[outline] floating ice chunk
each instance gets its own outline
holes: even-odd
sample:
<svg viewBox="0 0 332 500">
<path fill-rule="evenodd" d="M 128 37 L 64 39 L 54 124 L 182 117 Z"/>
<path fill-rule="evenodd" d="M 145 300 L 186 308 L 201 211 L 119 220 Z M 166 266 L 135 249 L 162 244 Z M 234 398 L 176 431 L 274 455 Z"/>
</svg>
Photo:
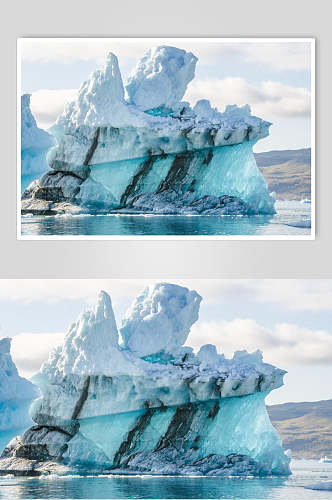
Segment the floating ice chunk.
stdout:
<svg viewBox="0 0 332 500">
<path fill-rule="evenodd" d="M 309 219 L 303 219 L 305 220 L 301 220 L 292 222 L 288 222 L 286 225 L 299 228 L 311 228 L 311 220 Z"/>
<path fill-rule="evenodd" d="M 195 69 L 197 58 L 190 52 L 169 46 L 158 46 L 149 50 L 138 63 L 133 73 L 129 76 L 126 88 L 128 94 L 129 102 L 144 110 L 148 110 L 161 107 L 173 109 L 181 100 L 185 93 L 188 84 L 195 77 Z"/>
<path fill-rule="evenodd" d="M 176 285 L 165 283 L 147 286 L 141 295 L 137 297 L 123 319 L 121 333 L 125 346 L 139 356 L 145 356 L 161 352 L 173 354 L 185 343 L 192 325 L 198 318 L 198 314 L 201 297 L 194 291 L 190 291 L 186 288 Z"/>
<path fill-rule="evenodd" d="M 323 482 L 319 482 L 312 484 L 306 485 L 305 488 L 308 489 L 315 490 L 332 491 L 332 481 L 321 481 Z"/>
</svg>

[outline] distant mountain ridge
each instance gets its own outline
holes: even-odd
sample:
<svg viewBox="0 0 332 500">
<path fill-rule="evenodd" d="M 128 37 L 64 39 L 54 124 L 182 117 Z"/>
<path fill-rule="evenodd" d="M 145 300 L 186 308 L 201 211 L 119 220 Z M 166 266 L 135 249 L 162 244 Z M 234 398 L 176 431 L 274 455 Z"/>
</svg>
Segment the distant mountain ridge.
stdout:
<svg viewBox="0 0 332 500">
<path fill-rule="evenodd" d="M 284 200 L 298 200 L 311 198 L 311 148 L 305 148 L 307 149 L 290 150 L 272 151 L 259 153 L 255 153 L 256 162 L 263 175 L 268 183 L 270 191 L 275 191 L 277 195 L 277 199 Z"/>
<path fill-rule="evenodd" d="M 291 449 L 293 457 L 298 458 L 307 458 L 318 459 L 323 456 L 328 456 L 332 458 L 332 399 L 314 402 L 286 403 L 267 407 L 270 418 L 273 424 L 283 439 L 283 445 L 285 449 Z"/>
</svg>

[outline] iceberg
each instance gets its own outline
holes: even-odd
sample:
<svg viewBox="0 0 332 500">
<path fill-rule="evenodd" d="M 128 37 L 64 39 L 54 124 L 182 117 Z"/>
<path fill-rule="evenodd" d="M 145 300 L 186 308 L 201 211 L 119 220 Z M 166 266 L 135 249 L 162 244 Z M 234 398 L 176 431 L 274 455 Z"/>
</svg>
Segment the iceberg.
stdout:
<svg viewBox="0 0 332 500">
<path fill-rule="evenodd" d="M 332 491 L 332 481 L 323 481 L 312 484 L 311 484 L 304 486 L 307 489 L 315 490 L 320 491 Z"/>
<path fill-rule="evenodd" d="M 289 458 L 283 450 L 281 440 L 271 423 L 266 410 L 265 397 L 272 390 L 282 386 L 285 371 L 263 362 L 261 352 L 237 351 L 231 360 L 220 354 L 212 344 L 202 346 L 197 354 L 186 344 L 192 324 L 198 319 L 201 297 L 197 292 L 170 283 L 158 283 L 149 286 L 137 297 L 123 318 L 122 325 L 118 330 L 109 295 L 103 291 L 99 293 L 94 310 L 82 312 L 76 322 L 70 327 L 62 345 L 52 351 L 34 379 L 42 395 L 33 401 L 30 411 L 34 424 L 5 447 L 0 458 L 0 472 L 18 474 L 68 473 L 90 471 L 109 474 L 161 474 L 217 476 L 244 475 L 289 474 Z"/>
<path fill-rule="evenodd" d="M 19 376 L 17 369 L 10 355 L 11 338 L 4 338 L 0 340 L 0 446 L 6 444 L 4 443 L 17 434 L 20 430 L 25 428 L 32 423 L 29 413 L 29 406 L 32 400 L 37 397 L 38 392 L 37 388 L 28 380 Z"/>
<path fill-rule="evenodd" d="M 256 164 L 253 153 L 254 144 L 269 134 L 270 123 L 252 115 L 249 106 L 228 105 L 223 113 L 212 107 L 208 100 L 202 99 L 192 107 L 183 99 L 188 85 L 194 77 L 197 57 L 190 52 L 169 46 L 159 46 L 150 49 L 138 63 L 124 86 L 116 55 L 110 52 L 103 68 L 95 70 L 79 89 L 72 102 L 68 103 L 50 130 L 57 142 L 48 152 L 47 159 L 50 170 L 24 192 L 22 198 L 22 213 L 105 212 L 212 215 L 273 214 L 275 200 Z"/>
<path fill-rule="evenodd" d="M 22 190 L 25 190 L 31 182 L 32 182 L 50 169 L 46 159 L 46 153 L 55 143 L 54 137 L 42 129 L 38 128 L 36 121 L 30 109 L 30 94 L 25 94 L 21 96 L 21 186 Z"/>
</svg>

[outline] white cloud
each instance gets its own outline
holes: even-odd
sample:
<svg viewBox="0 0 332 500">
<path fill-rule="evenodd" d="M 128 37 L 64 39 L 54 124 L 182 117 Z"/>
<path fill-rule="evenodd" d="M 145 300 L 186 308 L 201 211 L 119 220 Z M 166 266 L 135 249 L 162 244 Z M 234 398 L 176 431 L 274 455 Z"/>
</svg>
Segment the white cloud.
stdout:
<svg viewBox="0 0 332 500">
<path fill-rule="evenodd" d="M 13 359 L 18 369 L 20 375 L 24 377 L 29 378 L 38 371 L 42 363 L 47 360 L 50 351 L 55 347 L 61 344 L 64 338 L 65 333 L 41 333 L 37 334 L 33 333 L 22 333 L 12 337 L 11 354 Z"/>
<path fill-rule="evenodd" d="M 247 282 L 248 286 L 248 293 L 254 293 L 258 302 L 269 303 L 278 303 L 285 306 L 289 309 L 294 310 L 321 311 L 332 311 L 332 281 L 328 279 L 307 279 L 291 279 L 289 280 L 279 279 L 273 280 L 256 280 L 251 282 Z"/>
<path fill-rule="evenodd" d="M 119 59 L 124 58 L 140 58 L 151 45 L 150 42 L 135 39 L 131 42 L 104 38 L 98 38 L 82 39 L 78 38 L 64 39 L 60 38 L 56 39 L 31 39 L 27 38 L 21 40 L 21 56 L 24 61 L 35 62 L 46 62 L 55 61 L 68 64 L 78 61 L 84 61 L 95 60 L 97 64 L 103 64 L 107 53 L 111 51 L 115 53 Z"/>
<path fill-rule="evenodd" d="M 264 304 L 276 304 L 289 310 L 302 311 L 332 311 L 332 280 L 328 279 L 262 279 L 252 280 L 248 279 L 220 280 L 197 280 L 196 285 L 198 292 L 201 288 L 204 299 L 206 297 L 209 301 L 222 304 L 223 298 L 226 297 L 230 300 L 252 301 Z M 195 287 L 195 279 L 191 284 Z"/>
<path fill-rule="evenodd" d="M 99 290 L 104 289 L 116 300 L 134 298 L 147 284 L 161 281 L 165 281 L 178 284 L 195 290 L 202 295 L 204 303 L 222 304 L 224 299 L 244 302 L 249 301 L 254 301 L 258 303 L 273 303 L 284 307 L 288 310 L 309 311 L 332 311 L 332 279 L 260 279 L 256 280 L 244 279 L 176 279 L 162 277 L 153 279 L 45 279 L 41 280 L 35 279 L 0 279 L 0 300 L 23 301 L 27 303 L 37 300 L 46 302 L 64 300 L 83 300 L 93 304 Z"/>
<path fill-rule="evenodd" d="M 203 344 L 210 343 L 216 345 L 219 352 L 223 353 L 230 358 L 236 350 L 246 349 L 251 352 L 259 348 L 263 351 L 265 361 L 282 367 L 296 365 L 330 364 L 332 360 L 332 335 L 326 330 L 312 330 L 308 328 L 303 328 L 295 324 L 281 323 L 276 325 L 272 328 L 265 328 L 252 319 L 235 319 L 231 321 L 222 321 L 200 322 L 193 326 L 190 334 L 187 343 L 197 349 Z"/>
<path fill-rule="evenodd" d="M 76 61 L 96 60 L 97 63 L 102 63 L 108 50 L 114 52 L 122 63 L 127 59 L 137 59 L 143 56 L 144 52 L 152 46 L 161 45 L 172 45 L 193 52 L 199 59 L 199 63 L 206 64 L 217 63 L 222 64 L 222 59 L 236 57 L 248 62 L 258 63 L 281 70 L 310 70 L 310 44 L 306 42 L 277 42 L 273 41 L 257 42 L 231 42 L 226 39 L 220 42 L 205 40 L 161 38 L 141 39 L 135 38 L 131 39 L 109 39 L 105 38 L 93 39 L 82 39 L 78 38 L 66 39 L 50 39 L 46 38 L 36 39 L 21 39 L 22 55 L 23 60 L 34 62 L 39 61 L 43 62 L 56 61 L 69 64 Z"/>
<path fill-rule="evenodd" d="M 184 99 L 188 100 L 193 106 L 197 100 L 205 98 L 210 100 L 212 105 L 223 111 L 228 104 L 235 104 L 239 105 L 250 104 L 253 114 L 267 119 L 275 117 L 310 117 L 311 94 L 306 88 L 294 87 L 277 82 L 271 81 L 264 81 L 259 85 L 250 84 L 243 78 L 237 78 L 229 77 L 224 79 L 208 78 L 210 79 L 196 79 L 189 85 Z"/>
<path fill-rule="evenodd" d="M 23 301 L 27 303 L 34 301 L 50 302 L 54 303 L 63 300 L 81 300 L 89 303 L 94 304 L 96 299 L 97 293 L 101 290 L 107 291 L 115 300 L 129 297 L 134 299 L 137 293 L 141 291 L 147 284 L 161 280 L 141 280 L 97 279 L 39 279 L 7 279 L 0 279 L 0 300 Z"/>
<path fill-rule="evenodd" d="M 76 93 L 76 89 L 61 89 L 55 90 L 41 89 L 32 93 L 30 102 L 31 106 L 31 110 L 36 120 L 39 127 L 46 129 L 54 123 L 59 114 L 61 114 L 66 103 L 71 101 Z"/>
<path fill-rule="evenodd" d="M 311 56 L 310 43 L 306 42 L 283 42 L 268 40 L 262 42 L 250 41 L 241 41 L 231 42 L 225 39 L 220 43 L 214 42 L 203 43 L 199 41 L 187 43 L 179 44 L 179 47 L 193 51 L 199 60 L 198 64 L 217 64 L 222 65 L 223 61 L 232 59 L 241 64 L 241 62 L 259 64 L 275 71 L 291 70 L 296 71 L 303 71 L 311 69 Z"/>
<path fill-rule="evenodd" d="M 280 43 L 276 42 L 263 43 L 243 44 L 242 49 L 245 57 L 248 61 L 259 62 L 281 70 L 310 70 L 311 62 L 310 44 L 307 42 L 284 42 Z"/>
</svg>

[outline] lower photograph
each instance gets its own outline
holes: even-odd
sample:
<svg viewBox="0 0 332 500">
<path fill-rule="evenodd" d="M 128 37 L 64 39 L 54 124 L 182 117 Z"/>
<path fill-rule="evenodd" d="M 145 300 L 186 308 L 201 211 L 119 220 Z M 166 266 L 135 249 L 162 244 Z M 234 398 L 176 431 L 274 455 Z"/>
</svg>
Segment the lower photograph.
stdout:
<svg viewBox="0 0 332 500">
<path fill-rule="evenodd" d="M 138 280 L 91 279 L 85 280 L 14 280 L 0 280 L 0 498 L 13 499 L 201 499 L 329 499 L 332 487 L 332 280 L 221 280 L 176 280 L 172 279 Z"/>
</svg>

